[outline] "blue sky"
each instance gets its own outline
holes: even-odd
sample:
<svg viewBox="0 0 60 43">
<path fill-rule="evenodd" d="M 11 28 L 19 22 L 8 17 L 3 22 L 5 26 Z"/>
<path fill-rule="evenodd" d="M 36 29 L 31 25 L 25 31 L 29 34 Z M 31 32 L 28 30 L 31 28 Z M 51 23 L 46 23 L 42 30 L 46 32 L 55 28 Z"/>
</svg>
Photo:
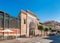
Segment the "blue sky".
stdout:
<svg viewBox="0 0 60 43">
<path fill-rule="evenodd" d="M 44 21 L 54 20 L 60 22 L 60 0 L 0 0 L 0 10 L 4 11 L 8 13 L 12 16 L 16 17 L 19 13 L 21 9 L 25 10 L 26 12 L 26 9 L 30 10 L 32 12 L 37 15 L 37 16 L 40 20 L 40 22 L 46 22 Z"/>
</svg>

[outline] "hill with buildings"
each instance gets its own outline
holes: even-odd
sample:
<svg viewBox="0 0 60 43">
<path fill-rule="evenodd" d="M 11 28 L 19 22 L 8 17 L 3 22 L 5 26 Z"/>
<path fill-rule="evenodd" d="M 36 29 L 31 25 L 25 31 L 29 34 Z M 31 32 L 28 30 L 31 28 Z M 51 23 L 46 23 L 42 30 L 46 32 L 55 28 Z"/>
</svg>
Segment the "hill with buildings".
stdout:
<svg viewBox="0 0 60 43">
<path fill-rule="evenodd" d="M 45 26 L 48 26 L 53 28 L 54 29 L 60 30 L 60 23 L 56 21 L 47 21 L 43 23 Z"/>
</svg>

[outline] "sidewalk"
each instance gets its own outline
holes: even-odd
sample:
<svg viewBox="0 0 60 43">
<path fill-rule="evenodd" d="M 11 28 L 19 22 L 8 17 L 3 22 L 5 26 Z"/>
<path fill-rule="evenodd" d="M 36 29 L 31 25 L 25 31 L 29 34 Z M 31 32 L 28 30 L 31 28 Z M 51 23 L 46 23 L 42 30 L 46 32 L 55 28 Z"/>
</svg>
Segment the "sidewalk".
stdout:
<svg viewBox="0 0 60 43">
<path fill-rule="evenodd" d="M 43 39 L 43 37 L 34 37 L 32 38 L 19 38 L 11 40 L 9 40 L 1 41 L 0 43 L 47 43 L 51 42 L 51 40 Z"/>
</svg>

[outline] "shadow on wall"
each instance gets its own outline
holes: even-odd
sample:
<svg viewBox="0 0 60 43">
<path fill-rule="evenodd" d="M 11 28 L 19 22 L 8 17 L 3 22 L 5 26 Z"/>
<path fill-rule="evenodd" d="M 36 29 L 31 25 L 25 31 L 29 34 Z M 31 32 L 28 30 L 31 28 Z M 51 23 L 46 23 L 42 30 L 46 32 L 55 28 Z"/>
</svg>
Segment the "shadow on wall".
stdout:
<svg viewBox="0 0 60 43">
<path fill-rule="evenodd" d="M 60 43 L 60 35 L 53 35 L 55 36 L 50 36 L 42 39 L 48 39 L 53 41 L 49 43 Z"/>
</svg>

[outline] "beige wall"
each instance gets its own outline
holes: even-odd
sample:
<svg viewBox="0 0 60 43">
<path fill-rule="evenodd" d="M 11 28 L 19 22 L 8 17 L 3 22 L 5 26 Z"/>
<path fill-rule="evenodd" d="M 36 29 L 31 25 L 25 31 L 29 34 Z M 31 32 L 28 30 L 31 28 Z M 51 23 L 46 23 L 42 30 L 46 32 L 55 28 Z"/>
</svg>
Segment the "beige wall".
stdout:
<svg viewBox="0 0 60 43">
<path fill-rule="evenodd" d="M 35 35 L 38 35 L 39 33 L 38 27 L 39 25 L 39 21 L 40 20 L 36 19 L 36 24 Z"/>
<path fill-rule="evenodd" d="M 19 15 L 21 19 L 21 35 L 27 35 L 25 36 L 29 37 L 29 26 L 30 22 L 34 22 L 35 24 L 35 35 L 39 34 L 38 28 L 39 22 L 39 21 L 36 16 L 29 12 L 27 12 L 21 11 Z M 26 24 L 24 24 L 24 23 L 24 18 L 26 22 Z"/>
<path fill-rule="evenodd" d="M 21 35 L 26 35 L 26 24 L 24 24 L 24 18 L 26 21 L 26 13 L 22 12 L 21 13 Z"/>
<path fill-rule="evenodd" d="M 39 34 L 38 28 L 39 22 L 39 21 L 36 16 L 34 16 L 31 12 L 30 14 L 27 10 L 26 14 L 27 12 L 27 36 L 29 36 L 29 26 L 30 22 L 34 22 L 35 24 L 35 35 Z M 37 24 L 38 24 L 38 25 L 37 26 Z"/>
</svg>

